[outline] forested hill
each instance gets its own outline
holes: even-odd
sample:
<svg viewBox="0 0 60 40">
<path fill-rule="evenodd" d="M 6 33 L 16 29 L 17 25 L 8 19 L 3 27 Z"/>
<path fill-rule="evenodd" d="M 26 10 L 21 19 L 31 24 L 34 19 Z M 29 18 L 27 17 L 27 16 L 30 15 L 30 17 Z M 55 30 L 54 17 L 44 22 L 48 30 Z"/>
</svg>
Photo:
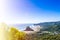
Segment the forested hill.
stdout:
<svg viewBox="0 0 60 40">
<path fill-rule="evenodd" d="M 47 22 L 35 24 L 33 25 L 40 25 L 40 26 L 44 28 L 40 30 L 42 31 L 45 31 L 56 32 L 60 33 L 60 21 L 56 21 L 58 22 Z"/>
<path fill-rule="evenodd" d="M 48 27 L 54 25 L 60 25 L 60 21 L 56 21 L 58 22 L 46 22 L 35 24 L 33 25 L 39 25 L 43 27 Z"/>
</svg>

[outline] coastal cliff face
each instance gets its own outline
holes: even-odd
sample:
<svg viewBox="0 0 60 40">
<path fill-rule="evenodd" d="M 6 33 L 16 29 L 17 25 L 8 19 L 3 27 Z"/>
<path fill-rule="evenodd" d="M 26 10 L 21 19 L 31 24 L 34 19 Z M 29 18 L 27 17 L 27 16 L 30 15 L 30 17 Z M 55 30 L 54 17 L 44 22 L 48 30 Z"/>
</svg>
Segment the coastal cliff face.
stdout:
<svg viewBox="0 0 60 40">
<path fill-rule="evenodd" d="M 22 31 L 25 32 L 27 34 L 34 34 L 36 32 L 34 31 Z"/>
<path fill-rule="evenodd" d="M 31 29 L 28 25 L 24 31 L 26 34 L 30 34 L 35 32 L 33 31 L 35 30 Z"/>
<path fill-rule="evenodd" d="M 33 34 L 39 32 L 41 27 L 39 26 L 35 26 L 34 28 L 30 28 L 28 25 L 24 31 L 26 34 Z"/>
</svg>

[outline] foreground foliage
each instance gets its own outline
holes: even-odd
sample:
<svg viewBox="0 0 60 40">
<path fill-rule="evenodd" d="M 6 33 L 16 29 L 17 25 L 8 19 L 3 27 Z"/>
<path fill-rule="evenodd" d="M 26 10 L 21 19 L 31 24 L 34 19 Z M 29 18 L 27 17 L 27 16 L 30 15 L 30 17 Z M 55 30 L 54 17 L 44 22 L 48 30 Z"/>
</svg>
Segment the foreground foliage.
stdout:
<svg viewBox="0 0 60 40">
<path fill-rule="evenodd" d="M 11 28 L 10 31 L 10 40 L 25 40 L 25 35 L 27 35 L 23 32 L 19 31 L 15 28 Z"/>
<path fill-rule="evenodd" d="M 0 28 L 2 31 L 0 31 L 1 34 L 0 34 L 1 36 L 0 37 L 5 35 L 5 38 L 7 38 L 8 39 L 0 38 L 0 39 L 3 39 L 3 40 L 60 40 L 60 34 L 54 34 L 54 35 L 46 34 L 45 32 L 44 34 L 38 34 L 38 33 L 34 33 L 34 34 L 27 34 L 23 32 L 18 30 L 18 29 L 16 29 L 16 28 L 12 27 L 11 28 L 8 28 L 8 26 L 6 26 L 6 24 L 3 25 L 2 27 L 0 27 Z M 3 34 L 2 33 L 3 33 Z M 2 35 L 1 34 L 2 34 Z"/>
<path fill-rule="evenodd" d="M 60 40 L 60 34 L 51 35 L 49 34 L 37 34 L 39 33 L 31 34 L 26 34 L 23 32 L 19 31 L 15 28 L 11 28 L 9 32 L 9 36 L 10 34 L 9 39 L 10 40 Z"/>
</svg>

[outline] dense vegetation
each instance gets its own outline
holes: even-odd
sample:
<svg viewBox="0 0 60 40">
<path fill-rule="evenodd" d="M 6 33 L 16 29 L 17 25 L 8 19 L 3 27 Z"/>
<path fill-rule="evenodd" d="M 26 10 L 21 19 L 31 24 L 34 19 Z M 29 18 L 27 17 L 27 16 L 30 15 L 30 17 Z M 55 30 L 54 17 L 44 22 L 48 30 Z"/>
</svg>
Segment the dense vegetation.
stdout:
<svg viewBox="0 0 60 40">
<path fill-rule="evenodd" d="M 15 28 L 11 28 L 9 32 L 10 34 L 10 40 L 25 40 L 25 35 L 27 35 L 23 32 L 19 31 Z"/>
<path fill-rule="evenodd" d="M 37 40 L 60 40 L 60 34 L 56 35 L 54 35 L 45 34 L 38 36 L 38 39 L 36 36 Z"/>
<path fill-rule="evenodd" d="M 59 33 L 57 34 L 52 35 L 49 33 L 45 33 L 41 34 L 37 33 L 31 34 L 27 34 L 21 31 L 20 31 L 17 29 L 13 27 L 11 27 L 10 26 L 9 31 L 5 30 L 5 28 L 9 27 L 5 24 L 4 25 L 4 30 L 6 34 L 7 39 L 5 40 L 60 40 L 60 25 L 52 25 L 49 27 L 41 31 L 49 31 L 54 33 L 55 32 Z M 2 27 L 3 27 L 3 26 L 2 25 Z M 3 29 L 2 28 L 2 30 L 3 30 Z"/>
<path fill-rule="evenodd" d="M 12 34 L 10 36 L 11 40 L 60 40 L 60 34 L 51 35 L 49 34 L 43 33 L 45 34 L 37 34 L 39 33 L 31 34 L 26 34 L 23 32 L 16 30 L 18 29 L 13 28 L 12 27 L 10 33 Z"/>
<path fill-rule="evenodd" d="M 54 35 L 44 34 L 40 35 L 36 34 L 31 34 L 26 36 L 29 37 L 25 39 L 28 40 L 60 40 L 60 34 L 56 35 Z"/>
</svg>

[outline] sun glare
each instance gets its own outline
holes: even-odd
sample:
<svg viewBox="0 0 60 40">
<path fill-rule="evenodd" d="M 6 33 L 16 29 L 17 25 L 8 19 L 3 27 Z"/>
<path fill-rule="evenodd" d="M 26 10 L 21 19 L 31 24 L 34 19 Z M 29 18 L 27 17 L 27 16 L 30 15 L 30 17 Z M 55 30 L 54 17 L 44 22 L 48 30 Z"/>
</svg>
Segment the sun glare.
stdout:
<svg viewBox="0 0 60 40">
<path fill-rule="evenodd" d="M 7 40 L 8 39 L 7 35 L 8 31 L 7 29 L 9 28 L 5 25 L 7 24 L 1 23 L 0 24 L 0 40 Z"/>
<path fill-rule="evenodd" d="M 5 19 L 4 16 L 6 14 L 5 9 L 6 6 L 5 1 L 7 0 L 0 0 L 0 36 L 0 40 L 7 40 L 7 36 L 6 38 L 7 34 L 7 29 L 6 31 L 7 28 L 5 24 L 3 23 L 1 23 L 1 22 L 5 21 L 2 19 Z"/>
<path fill-rule="evenodd" d="M 5 16 L 7 15 L 6 10 L 6 0 L 0 0 L 0 23 L 5 21 Z"/>
</svg>

